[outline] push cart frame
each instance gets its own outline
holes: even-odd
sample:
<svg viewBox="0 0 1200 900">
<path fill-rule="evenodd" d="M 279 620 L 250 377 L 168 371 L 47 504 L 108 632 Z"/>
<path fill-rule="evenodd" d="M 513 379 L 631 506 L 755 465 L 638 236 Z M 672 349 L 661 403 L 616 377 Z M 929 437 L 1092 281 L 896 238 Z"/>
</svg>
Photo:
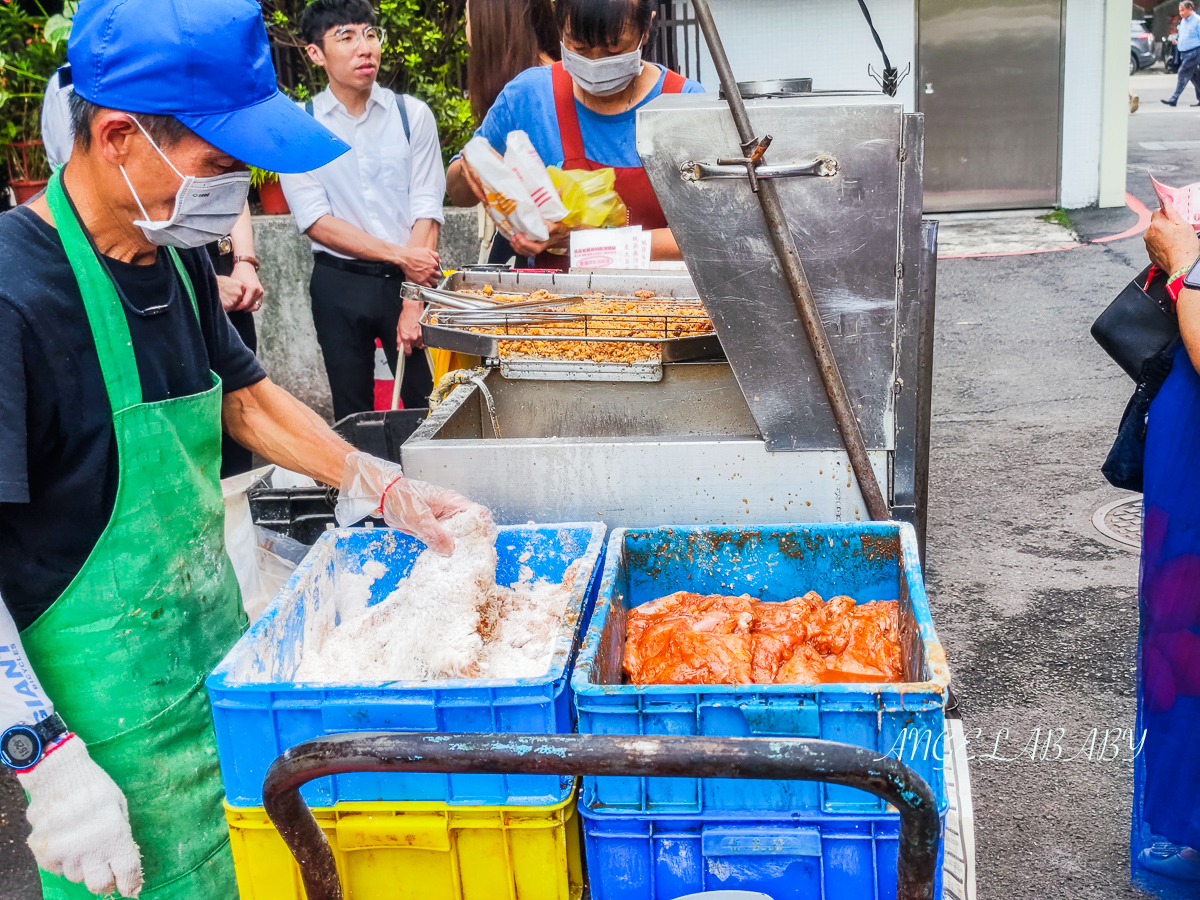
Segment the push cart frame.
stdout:
<svg viewBox="0 0 1200 900">
<path fill-rule="evenodd" d="M 304 784 L 319 777 L 358 772 L 446 772 L 450 773 L 596 775 L 783 779 L 821 781 L 865 790 L 893 804 L 900 812 L 897 900 L 933 900 L 940 835 L 940 820 L 932 790 L 921 777 L 896 759 L 877 757 L 873 750 L 835 742 L 807 739 L 685 737 L 681 736 L 432 734 L 364 732 L 333 735 L 300 744 L 281 755 L 271 766 L 263 783 L 264 808 L 298 862 L 308 900 L 342 900 L 343 896 L 333 853 L 323 832 L 299 792 Z"/>
</svg>

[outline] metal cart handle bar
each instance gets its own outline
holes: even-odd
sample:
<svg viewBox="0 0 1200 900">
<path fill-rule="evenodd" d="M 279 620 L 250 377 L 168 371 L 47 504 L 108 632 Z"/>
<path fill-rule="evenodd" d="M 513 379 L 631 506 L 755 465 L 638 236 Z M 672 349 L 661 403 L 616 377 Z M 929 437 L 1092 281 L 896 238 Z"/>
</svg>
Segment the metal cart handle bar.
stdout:
<svg viewBox="0 0 1200 900">
<path fill-rule="evenodd" d="M 343 900 L 331 847 L 299 792 L 302 785 L 319 777 L 356 772 L 405 772 L 706 777 L 821 781 L 865 790 L 888 801 L 901 811 L 896 900 L 933 900 L 940 830 L 939 816 L 932 790 L 920 776 L 896 759 L 877 757 L 875 751 L 841 743 L 809 739 L 717 738 L 674 736 L 450 734 L 366 732 L 331 735 L 292 747 L 273 762 L 263 783 L 264 808 L 299 864 L 308 900 Z"/>
</svg>

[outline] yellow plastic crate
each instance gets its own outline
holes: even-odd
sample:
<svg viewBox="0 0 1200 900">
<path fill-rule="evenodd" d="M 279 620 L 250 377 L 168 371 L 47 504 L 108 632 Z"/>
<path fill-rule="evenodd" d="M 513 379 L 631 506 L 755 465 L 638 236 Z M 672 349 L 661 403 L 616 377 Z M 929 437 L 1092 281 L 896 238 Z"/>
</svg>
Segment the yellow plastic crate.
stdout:
<svg viewBox="0 0 1200 900">
<path fill-rule="evenodd" d="M 311 810 L 333 848 L 345 900 L 578 900 L 584 886 L 575 790 L 567 801 L 553 807 L 452 807 L 445 804 L 409 802 L 351 802 Z M 297 864 L 262 808 L 244 808 L 225 805 L 240 900 L 301 900 L 305 896 Z"/>
</svg>

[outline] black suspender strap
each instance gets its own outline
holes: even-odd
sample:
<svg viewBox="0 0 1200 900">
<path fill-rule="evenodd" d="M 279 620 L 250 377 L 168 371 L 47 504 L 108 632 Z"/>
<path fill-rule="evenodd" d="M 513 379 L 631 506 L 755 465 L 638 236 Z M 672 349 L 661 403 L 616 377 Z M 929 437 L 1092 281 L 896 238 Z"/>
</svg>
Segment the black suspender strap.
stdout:
<svg viewBox="0 0 1200 900">
<path fill-rule="evenodd" d="M 411 141 L 410 126 L 406 106 L 406 101 L 407 95 L 398 95 L 397 100 L 398 111 L 400 116 L 404 133 L 407 141 Z M 307 114 L 314 116 L 313 100 L 305 100 L 304 107 Z"/>
</svg>

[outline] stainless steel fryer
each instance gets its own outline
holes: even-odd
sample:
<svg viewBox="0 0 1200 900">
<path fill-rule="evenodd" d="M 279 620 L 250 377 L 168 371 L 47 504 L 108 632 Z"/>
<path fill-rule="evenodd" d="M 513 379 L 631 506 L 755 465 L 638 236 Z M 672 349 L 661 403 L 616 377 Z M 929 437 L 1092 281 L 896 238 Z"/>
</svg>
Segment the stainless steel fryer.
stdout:
<svg viewBox="0 0 1200 900">
<path fill-rule="evenodd" d="M 628 295 L 644 287 L 664 296 L 704 299 L 725 359 L 676 358 L 665 341 L 661 364 L 612 382 L 603 364 L 564 362 L 494 367 L 482 383 L 459 386 L 401 449 L 406 473 L 454 488 L 492 507 L 499 521 L 601 519 L 611 526 L 706 522 L 734 524 L 869 519 L 796 310 L 773 254 L 746 173 L 720 171 L 737 138 L 728 108 L 714 96 L 660 96 L 638 112 L 638 149 L 689 267 L 687 273 L 558 274 L 484 271 L 458 273 L 444 284 L 451 289 L 491 284 L 498 289 L 576 294 L 593 289 Z M 922 120 L 883 96 L 807 94 L 746 101 L 755 129 L 775 136 L 770 154 L 781 199 L 874 470 L 892 516 L 913 522 L 923 540 L 927 464 L 937 223 L 921 223 Z M 494 358 L 492 349 L 472 350 L 430 330 L 426 342 Z M 504 438 L 495 438 L 482 393 L 485 388 L 493 400 Z"/>
</svg>

